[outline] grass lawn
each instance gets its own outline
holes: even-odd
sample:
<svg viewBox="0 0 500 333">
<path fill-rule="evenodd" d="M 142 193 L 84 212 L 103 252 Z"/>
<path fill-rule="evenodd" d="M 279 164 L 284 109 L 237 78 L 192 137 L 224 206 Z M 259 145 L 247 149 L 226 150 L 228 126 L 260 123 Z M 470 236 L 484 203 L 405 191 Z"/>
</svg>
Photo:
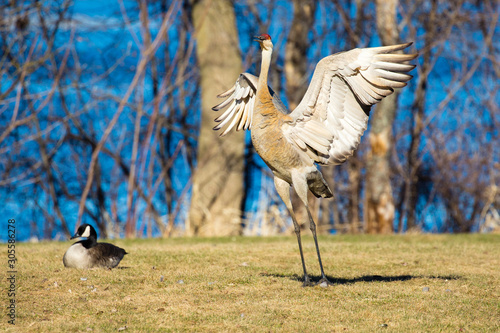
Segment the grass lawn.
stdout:
<svg viewBox="0 0 500 333">
<path fill-rule="evenodd" d="M 72 242 L 17 243 L 16 324 L 10 325 L 3 306 L 1 330 L 21 332 L 137 332 L 141 331 L 256 332 L 375 332 L 380 331 L 403 332 L 500 332 L 500 235 L 476 235 L 324 236 L 319 239 L 325 271 L 335 286 L 302 288 L 302 269 L 295 237 L 252 238 L 248 237 L 195 239 L 188 238 L 121 240 L 111 241 L 129 252 L 116 270 L 87 270 L 65 269 L 62 263 L 63 254 Z M 319 270 L 312 237 L 303 237 L 303 243 L 308 271 L 314 279 L 319 280 Z M 8 304 L 6 277 L 2 275 L 0 285 L 2 306 Z"/>
</svg>

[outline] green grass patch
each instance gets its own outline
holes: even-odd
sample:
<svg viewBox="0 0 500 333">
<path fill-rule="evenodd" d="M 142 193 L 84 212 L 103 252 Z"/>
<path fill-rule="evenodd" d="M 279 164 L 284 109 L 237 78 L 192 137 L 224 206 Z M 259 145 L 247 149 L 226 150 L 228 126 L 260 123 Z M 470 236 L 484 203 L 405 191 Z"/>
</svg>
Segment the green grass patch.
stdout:
<svg viewBox="0 0 500 333">
<path fill-rule="evenodd" d="M 17 293 L 16 326 L 9 325 L 4 306 L 1 326 L 9 331 L 33 332 L 152 332 L 156 331 L 215 332 L 277 332 L 373 332 L 380 331 L 403 332 L 500 332 L 500 235 L 472 235 L 338 236 L 322 236 L 319 241 L 326 273 L 335 286 L 302 288 L 302 271 L 295 237 L 250 238 L 242 237 L 197 239 L 193 238 L 117 240 L 111 242 L 130 252 L 115 270 L 87 270 L 65 269 L 62 263 L 63 254 L 72 242 L 17 243 L 16 247 L 17 263 Z M 304 237 L 303 243 L 308 271 L 314 279 L 319 280 L 319 270 L 312 237 Z M 6 278 L 0 282 L 2 306 L 8 303 Z"/>
</svg>

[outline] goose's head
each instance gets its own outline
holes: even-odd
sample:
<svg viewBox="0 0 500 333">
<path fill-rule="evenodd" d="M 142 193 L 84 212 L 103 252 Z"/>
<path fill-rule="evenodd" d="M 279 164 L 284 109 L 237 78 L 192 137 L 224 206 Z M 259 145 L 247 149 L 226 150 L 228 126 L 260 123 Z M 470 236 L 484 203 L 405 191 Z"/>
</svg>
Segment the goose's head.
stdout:
<svg viewBox="0 0 500 333">
<path fill-rule="evenodd" d="M 72 237 L 71 238 L 71 239 L 83 237 L 86 238 L 92 238 L 97 239 L 97 234 L 95 230 L 91 225 L 87 224 L 82 224 L 78 229 L 74 236 Z"/>
</svg>

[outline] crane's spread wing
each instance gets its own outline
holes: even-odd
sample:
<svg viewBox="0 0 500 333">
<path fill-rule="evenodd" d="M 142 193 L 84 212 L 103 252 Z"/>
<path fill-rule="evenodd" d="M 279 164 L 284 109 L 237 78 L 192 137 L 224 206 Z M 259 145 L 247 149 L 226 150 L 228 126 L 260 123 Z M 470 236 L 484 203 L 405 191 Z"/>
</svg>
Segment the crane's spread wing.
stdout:
<svg viewBox="0 0 500 333">
<path fill-rule="evenodd" d="M 393 88 L 402 88 L 413 77 L 407 73 L 416 66 L 406 62 L 417 57 L 417 54 L 403 54 L 394 52 L 407 48 L 411 43 L 397 45 L 371 48 L 356 49 L 339 53 L 323 58 L 317 65 L 307 91 L 300 103 L 290 115 L 293 121 L 284 125 L 283 131 L 288 140 L 294 144 L 318 163 L 325 164 L 340 164 L 350 157 L 359 144 L 361 136 L 367 128 L 369 111 L 372 105 L 377 103 L 387 96 L 393 93 Z"/>
<path fill-rule="evenodd" d="M 228 109 L 221 115 L 214 120 L 219 123 L 213 129 L 217 131 L 229 123 L 226 129 L 222 132 L 220 136 L 224 136 L 230 132 L 232 128 L 236 128 L 236 132 L 242 129 L 251 129 L 251 125 L 252 121 L 254 104 L 256 99 L 256 93 L 258 82 L 258 77 L 248 73 L 242 73 L 235 82 L 234 86 L 225 92 L 221 93 L 217 97 L 222 98 L 226 98 L 223 102 L 211 108 L 215 111 L 219 111 L 229 105 Z M 268 87 L 273 99 L 272 100 L 277 109 L 283 113 L 287 113 L 285 107 L 279 98 L 270 87 Z"/>
</svg>

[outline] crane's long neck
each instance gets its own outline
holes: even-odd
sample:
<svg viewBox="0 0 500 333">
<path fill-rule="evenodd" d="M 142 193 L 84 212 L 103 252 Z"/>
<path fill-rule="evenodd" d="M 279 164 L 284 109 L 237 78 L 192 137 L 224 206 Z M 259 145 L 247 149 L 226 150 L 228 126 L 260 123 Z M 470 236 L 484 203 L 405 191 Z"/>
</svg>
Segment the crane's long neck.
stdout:
<svg viewBox="0 0 500 333">
<path fill-rule="evenodd" d="M 257 90 L 257 95 L 262 94 L 269 96 L 271 96 L 270 95 L 268 87 L 268 74 L 270 66 L 272 55 L 272 49 L 263 49 L 262 52 L 261 70 L 260 72 Z"/>
</svg>

